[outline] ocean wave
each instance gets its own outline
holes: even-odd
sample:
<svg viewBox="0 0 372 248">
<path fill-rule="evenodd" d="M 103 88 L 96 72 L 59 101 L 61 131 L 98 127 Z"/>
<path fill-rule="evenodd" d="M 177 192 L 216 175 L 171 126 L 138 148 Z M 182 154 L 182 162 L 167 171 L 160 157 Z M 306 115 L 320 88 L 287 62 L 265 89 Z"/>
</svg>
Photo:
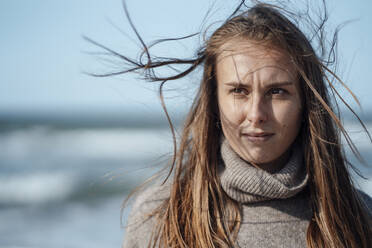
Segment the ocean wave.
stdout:
<svg viewBox="0 0 372 248">
<path fill-rule="evenodd" d="M 25 175 L 20 174 L 15 175 L 0 176 L 0 207 L 26 206 L 33 205 L 40 205 L 60 203 L 75 201 L 88 201 L 120 194 L 125 195 L 140 181 L 144 180 L 144 177 L 150 175 L 150 171 L 134 177 L 122 177 L 118 174 L 108 174 L 98 177 L 89 177 L 82 175 L 69 173 L 53 172 L 36 173 Z"/>
<path fill-rule="evenodd" d="M 36 173 L 29 175 L 9 175 L 0 177 L 0 205 L 22 205 L 46 203 L 53 201 L 60 201 L 66 199 L 75 190 L 76 182 L 72 175 L 57 173 L 59 174 L 51 173 Z"/>
<path fill-rule="evenodd" d="M 24 163 L 24 167 L 28 161 L 55 161 L 68 159 L 69 160 L 133 160 L 154 158 L 165 154 L 172 150 L 172 141 L 169 130 L 165 129 L 96 129 L 54 129 L 47 127 L 34 127 L 34 128 L 14 130 L 0 135 L 0 161 L 18 161 L 18 165 Z"/>
</svg>

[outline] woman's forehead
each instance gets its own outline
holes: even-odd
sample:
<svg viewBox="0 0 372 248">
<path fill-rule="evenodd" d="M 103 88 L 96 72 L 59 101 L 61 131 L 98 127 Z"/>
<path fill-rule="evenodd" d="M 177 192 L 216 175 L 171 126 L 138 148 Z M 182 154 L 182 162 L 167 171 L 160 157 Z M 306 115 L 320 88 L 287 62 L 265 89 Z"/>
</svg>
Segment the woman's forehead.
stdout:
<svg viewBox="0 0 372 248">
<path fill-rule="evenodd" d="M 273 47 L 269 47 L 245 40 L 243 41 L 237 41 L 226 44 L 223 51 L 217 58 L 216 64 L 217 74 L 225 73 L 230 71 L 243 76 L 265 69 L 265 73 L 273 74 L 282 73 L 288 74 L 292 77 L 296 77 L 297 73 L 294 65 L 288 55 L 280 50 Z"/>
<path fill-rule="evenodd" d="M 237 55 L 247 55 L 254 59 L 261 60 L 266 60 L 266 59 L 278 61 L 286 61 L 284 60 L 290 61 L 290 56 L 284 50 L 272 45 L 267 42 L 261 43 L 247 39 L 242 38 L 238 39 L 237 38 L 228 41 L 222 45 L 219 49 L 217 53 L 217 62 L 227 57 L 234 57 Z"/>
</svg>

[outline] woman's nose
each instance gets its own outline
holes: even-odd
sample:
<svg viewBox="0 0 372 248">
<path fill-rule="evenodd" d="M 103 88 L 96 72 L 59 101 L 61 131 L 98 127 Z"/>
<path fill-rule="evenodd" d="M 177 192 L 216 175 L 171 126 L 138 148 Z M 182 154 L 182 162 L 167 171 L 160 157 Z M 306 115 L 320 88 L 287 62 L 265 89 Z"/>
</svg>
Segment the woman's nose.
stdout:
<svg viewBox="0 0 372 248">
<path fill-rule="evenodd" d="M 252 124 L 258 124 L 266 122 L 268 118 L 267 107 L 265 104 L 263 97 L 262 97 L 258 95 L 253 95 L 252 98 L 247 101 L 246 116 L 247 120 Z"/>
</svg>

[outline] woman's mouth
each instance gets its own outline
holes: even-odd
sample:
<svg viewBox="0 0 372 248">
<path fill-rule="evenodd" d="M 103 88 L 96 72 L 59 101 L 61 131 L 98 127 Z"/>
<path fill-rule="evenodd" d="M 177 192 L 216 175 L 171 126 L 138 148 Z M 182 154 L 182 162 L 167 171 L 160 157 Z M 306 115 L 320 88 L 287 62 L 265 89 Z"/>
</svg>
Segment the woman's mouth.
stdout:
<svg viewBox="0 0 372 248">
<path fill-rule="evenodd" d="M 261 132 L 253 132 L 249 133 L 243 133 L 242 136 L 247 139 L 247 140 L 251 142 L 256 143 L 264 142 L 270 139 L 274 134 L 275 133 Z"/>
</svg>

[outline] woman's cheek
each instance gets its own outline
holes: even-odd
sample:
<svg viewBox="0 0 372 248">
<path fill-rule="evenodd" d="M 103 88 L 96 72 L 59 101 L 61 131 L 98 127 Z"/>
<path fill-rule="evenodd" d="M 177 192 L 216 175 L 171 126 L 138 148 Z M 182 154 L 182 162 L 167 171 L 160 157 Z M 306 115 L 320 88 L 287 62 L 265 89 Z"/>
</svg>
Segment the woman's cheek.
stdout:
<svg viewBox="0 0 372 248">
<path fill-rule="evenodd" d="M 231 101 L 223 103 L 225 104 L 222 107 L 222 113 L 225 118 L 226 124 L 229 124 L 231 127 L 236 128 L 240 123 L 244 121 L 245 118 L 243 112 L 243 106 L 241 106 L 235 102 Z"/>
</svg>

